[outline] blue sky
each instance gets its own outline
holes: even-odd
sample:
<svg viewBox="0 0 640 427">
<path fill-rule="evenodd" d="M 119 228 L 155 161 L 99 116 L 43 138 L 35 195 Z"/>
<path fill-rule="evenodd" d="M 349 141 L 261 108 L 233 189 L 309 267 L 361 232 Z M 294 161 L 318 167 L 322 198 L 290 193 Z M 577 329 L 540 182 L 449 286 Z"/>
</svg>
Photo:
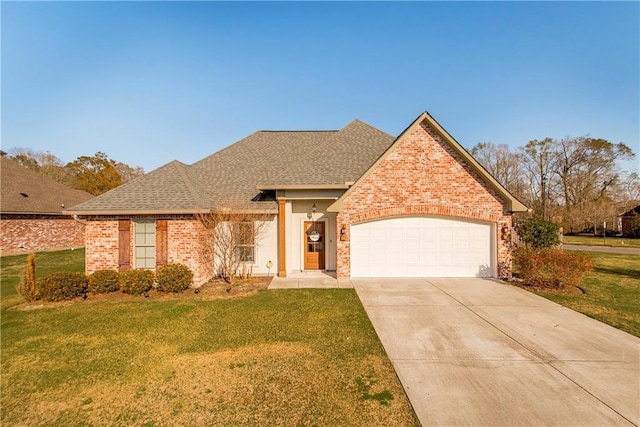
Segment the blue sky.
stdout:
<svg viewBox="0 0 640 427">
<path fill-rule="evenodd" d="M 150 171 L 174 159 L 190 164 L 260 129 L 338 129 L 357 118 L 396 136 L 426 109 L 467 149 L 482 141 L 519 147 L 533 139 L 587 135 L 625 143 L 639 153 L 640 9 L 639 2 L 402 2 L 301 3 L 143 2 L 1 2 L 2 34 L 2 148 L 22 147 L 50 151 L 66 162 L 101 150 L 115 159 Z"/>
</svg>

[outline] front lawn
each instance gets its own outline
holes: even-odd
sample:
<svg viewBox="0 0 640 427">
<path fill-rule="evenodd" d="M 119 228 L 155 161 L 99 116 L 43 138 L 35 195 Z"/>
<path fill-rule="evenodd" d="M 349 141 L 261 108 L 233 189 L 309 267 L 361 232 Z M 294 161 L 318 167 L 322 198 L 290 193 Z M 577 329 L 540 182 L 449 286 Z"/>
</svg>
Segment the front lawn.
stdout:
<svg viewBox="0 0 640 427">
<path fill-rule="evenodd" d="M 97 302 L 91 300 L 26 311 L 15 310 L 22 298 L 14 292 L 23 261 L 15 257 L 2 258 L 2 324 L 1 421 L 3 425 L 365 425 L 418 425 L 410 405 L 387 357 L 354 291 L 337 289 L 262 291 L 244 298 L 205 301 L 193 299 L 149 300 L 142 298 L 131 302 Z M 81 263 L 71 261 L 78 253 L 38 254 L 36 261 L 38 275 L 60 269 L 82 270 Z"/>
<path fill-rule="evenodd" d="M 585 253 L 593 259 L 594 271 L 587 273 L 582 285 L 585 293 L 581 295 L 563 295 L 540 293 L 541 295 L 562 305 L 577 311 L 632 334 L 640 337 L 640 255 L 632 255 L 601 253 Z"/>
<path fill-rule="evenodd" d="M 607 236 L 603 238 L 602 236 L 577 236 L 565 235 L 563 238 L 563 243 L 567 244 L 584 245 L 600 246 L 623 247 L 640 248 L 640 239 L 625 238 L 617 237 L 611 237 Z"/>
</svg>

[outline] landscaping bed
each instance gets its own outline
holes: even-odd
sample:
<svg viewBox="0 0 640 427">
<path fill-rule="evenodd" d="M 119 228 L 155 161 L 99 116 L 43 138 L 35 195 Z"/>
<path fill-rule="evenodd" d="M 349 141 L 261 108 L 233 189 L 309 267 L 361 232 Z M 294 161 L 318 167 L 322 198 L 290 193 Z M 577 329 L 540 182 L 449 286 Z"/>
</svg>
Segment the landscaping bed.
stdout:
<svg viewBox="0 0 640 427">
<path fill-rule="evenodd" d="M 11 310 L 32 310 L 40 308 L 54 307 L 75 304 L 86 304 L 98 302 L 131 302 L 144 300 L 151 301 L 184 300 L 206 300 L 229 299 L 252 295 L 261 290 L 267 289 L 273 277 L 259 276 L 241 280 L 231 286 L 223 280 L 217 279 L 212 280 L 195 289 L 191 288 L 180 293 L 162 292 L 155 289 L 148 290 L 148 296 L 126 294 L 120 291 L 104 293 L 87 293 L 86 298 L 80 297 L 69 300 L 52 302 L 39 300 L 32 302 L 24 302 L 9 308 Z"/>
</svg>

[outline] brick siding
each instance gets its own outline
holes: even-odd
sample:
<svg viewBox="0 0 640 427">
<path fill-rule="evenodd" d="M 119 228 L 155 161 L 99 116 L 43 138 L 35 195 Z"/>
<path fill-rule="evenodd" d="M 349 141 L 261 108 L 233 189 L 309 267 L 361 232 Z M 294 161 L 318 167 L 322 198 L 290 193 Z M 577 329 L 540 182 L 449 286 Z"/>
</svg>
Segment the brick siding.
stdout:
<svg viewBox="0 0 640 427">
<path fill-rule="evenodd" d="M 196 219 L 168 220 L 168 263 L 180 263 L 189 267 L 194 274 L 194 283 L 198 285 L 203 283 L 210 279 L 213 273 L 211 268 L 207 268 L 208 265 L 213 266 L 213 261 L 206 260 L 202 253 L 201 247 L 204 228 L 200 222 Z"/>
<path fill-rule="evenodd" d="M 500 230 L 505 226 L 511 228 L 512 220 L 501 197 L 483 181 L 480 177 L 448 143 L 444 142 L 437 132 L 425 125 L 415 126 L 409 134 L 405 134 L 393 149 L 345 199 L 342 210 L 337 216 L 337 277 L 350 277 L 350 236 L 349 227 L 353 224 L 379 219 L 408 215 L 432 215 L 474 220 L 495 224 L 496 229 L 498 277 L 511 276 L 511 248 L 508 240 L 502 240 Z M 346 234 L 339 234 L 342 227 L 346 230 Z"/>
<path fill-rule="evenodd" d="M 84 226 L 70 217 L 22 215 L 18 216 L 2 215 L 0 222 L 0 251 L 4 254 L 34 252 L 39 251 L 81 247 L 85 245 Z"/>
<path fill-rule="evenodd" d="M 197 219 L 191 218 L 168 219 L 167 225 L 168 239 L 168 263 L 182 263 L 194 272 L 194 284 L 199 285 L 211 278 L 211 271 L 207 267 L 207 261 L 202 259 L 200 245 L 203 227 Z M 87 221 L 86 242 L 86 273 L 91 274 L 96 271 L 103 269 L 118 270 L 118 222 L 120 218 L 101 218 Z M 134 266 L 134 229 L 133 224 L 130 231 L 130 265 Z"/>
<path fill-rule="evenodd" d="M 86 257 L 85 266 L 87 274 L 91 274 L 96 271 L 101 270 L 118 270 L 118 237 L 118 220 L 88 220 L 86 228 Z"/>
</svg>

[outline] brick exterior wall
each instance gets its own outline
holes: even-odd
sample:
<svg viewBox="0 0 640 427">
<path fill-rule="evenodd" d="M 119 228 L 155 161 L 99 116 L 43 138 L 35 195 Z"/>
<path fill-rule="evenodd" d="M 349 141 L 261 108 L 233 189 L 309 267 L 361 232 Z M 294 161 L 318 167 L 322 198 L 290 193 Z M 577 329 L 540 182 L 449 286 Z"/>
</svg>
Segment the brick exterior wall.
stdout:
<svg viewBox="0 0 640 427">
<path fill-rule="evenodd" d="M 198 220 L 193 218 L 168 219 L 167 225 L 168 239 L 168 263 L 181 263 L 190 268 L 194 274 L 194 283 L 199 286 L 211 278 L 212 272 L 207 268 L 208 262 L 201 257 L 200 243 L 204 228 Z M 120 218 L 102 218 L 87 220 L 86 239 L 86 273 L 91 274 L 96 271 L 103 269 L 118 270 L 119 260 L 119 242 L 118 223 Z M 130 245 L 130 265 L 134 266 L 134 227 L 132 223 L 129 235 Z"/>
<path fill-rule="evenodd" d="M 168 220 L 168 263 L 180 263 L 189 267 L 194 272 L 194 283 L 197 285 L 203 284 L 212 277 L 213 273 L 212 269 L 207 266 L 213 266 L 213 260 L 206 260 L 202 250 L 202 238 L 204 234 L 204 226 L 196 219 L 184 219 L 180 220 Z"/>
<path fill-rule="evenodd" d="M 0 222 L 0 250 L 3 254 L 20 253 L 69 248 L 75 248 L 84 246 L 85 242 L 84 232 L 85 226 L 68 216 L 45 216 L 23 215 L 2 215 Z"/>
<path fill-rule="evenodd" d="M 502 240 L 500 229 L 505 226 L 511 229 L 512 219 L 501 197 L 481 179 L 437 132 L 424 124 L 415 127 L 398 142 L 391 153 L 361 182 L 345 198 L 342 211 L 337 214 L 337 277 L 350 277 L 350 225 L 363 222 L 406 215 L 432 215 L 474 220 L 495 224 L 496 229 L 498 278 L 511 276 L 511 248 L 509 240 Z M 341 236 L 340 230 L 344 227 L 347 232 Z"/>
<path fill-rule="evenodd" d="M 119 245 L 118 238 L 118 219 L 114 220 L 88 220 L 86 227 L 86 249 L 85 268 L 87 274 L 91 274 L 96 271 L 105 269 L 108 270 L 118 270 L 118 249 Z"/>
</svg>

